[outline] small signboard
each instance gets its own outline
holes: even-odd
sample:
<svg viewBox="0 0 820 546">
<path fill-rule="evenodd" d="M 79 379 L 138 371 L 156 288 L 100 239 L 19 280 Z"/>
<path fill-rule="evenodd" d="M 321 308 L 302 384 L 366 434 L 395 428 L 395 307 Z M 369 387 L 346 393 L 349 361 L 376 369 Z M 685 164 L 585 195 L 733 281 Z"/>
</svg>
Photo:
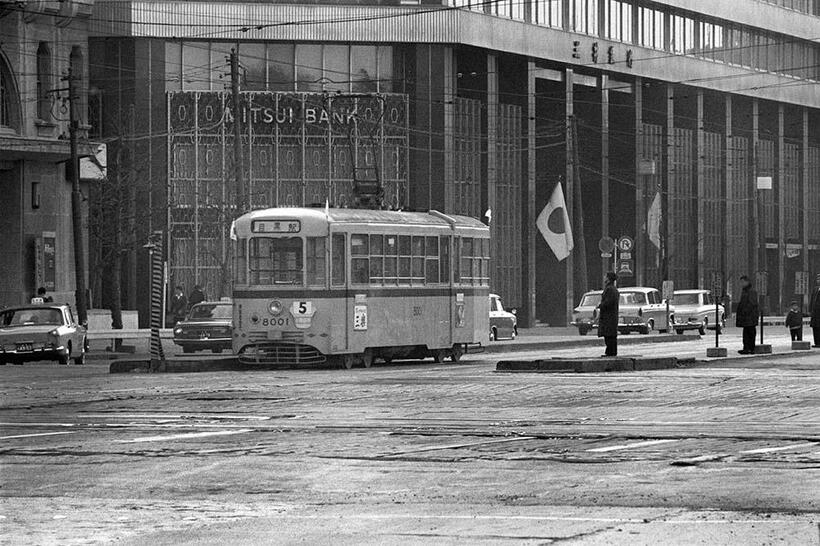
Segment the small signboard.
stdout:
<svg viewBox="0 0 820 546">
<path fill-rule="evenodd" d="M 773 178 L 770 176 L 760 176 L 756 178 L 757 184 L 757 190 L 771 190 L 773 186 Z"/>
<path fill-rule="evenodd" d="M 627 260 L 619 259 L 618 262 L 617 275 L 624 277 L 630 277 L 634 276 L 634 260 Z"/>
<path fill-rule="evenodd" d="M 602 237 L 598 243 L 598 247 L 601 252 L 602 253 L 610 254 L 615 248 L 615 241 L 610 237 Z"/>
<path fill-rule="evenodd" d="M 766 296 L 768 287 L 768 272 L 758 272 L 756 275 L 756 290 L 760 296 Z"/>
<path fill-rule="evenodd" d="M 809 294 L 809 272 L 796 271 L 795 274 L 795 286 L 794 293 L 797 295 L 804 295 Z"/>
<path fill-rule="evenodd" d="M 300 220 L 254 220 L 252 223 L 252 227 L 251 231 L 254 233 L 296 233 L 300 232 Z"/>
<path fill-rule="evenodd" d="M 628 236 L 622 236 L 618 241 L 618 247 L 621 252 L 631 252 L 634 246 L 634 242 L 632 238 Z"/>
<path fill-rule="evenodd" d="M 711 294 L 713 298 L 718 299 L 723 296 L 723 274 L 720 272 L 713 272 L 711 275 Z"/>
<path fill-rule="evenodd" d="M 664 300 L 669 300 L 669 301 L 673 300 L 674 294 L 674 281 L 670 280 L 667 280 L 662 282 L 662 296 Z"/>
</svg>

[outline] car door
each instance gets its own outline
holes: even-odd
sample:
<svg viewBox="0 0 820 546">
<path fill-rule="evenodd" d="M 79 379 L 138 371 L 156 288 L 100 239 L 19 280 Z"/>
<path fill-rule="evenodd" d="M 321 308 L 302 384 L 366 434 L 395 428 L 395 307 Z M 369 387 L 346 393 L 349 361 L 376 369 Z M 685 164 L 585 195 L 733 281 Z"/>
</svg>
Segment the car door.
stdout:
<svg viewBox="0 0 820 546">
<path fill-rule="evenodd" d="M 650 310 L 648 314 L 653 321 L 654 321 L 655 329 L 666 329 L 665 305 L 660 294 L 657 290 L 652 290 L 647 293 L 648 306 Z"/>
</svg>

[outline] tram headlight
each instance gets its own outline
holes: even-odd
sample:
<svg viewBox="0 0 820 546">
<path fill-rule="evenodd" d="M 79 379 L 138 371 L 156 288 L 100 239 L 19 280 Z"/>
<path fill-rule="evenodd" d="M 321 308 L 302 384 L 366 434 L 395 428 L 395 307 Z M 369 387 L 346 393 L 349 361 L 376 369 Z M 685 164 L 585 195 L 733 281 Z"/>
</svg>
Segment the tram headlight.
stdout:
<svg viewBox="0 0 820 546">
<path fill-rule="evenodd" d="M 270 313 L 274 316 L 278 316 L 282 312 L 283 308 L 281 302 L 277 300 L 274 300 L 270 302 L 268 309 Z"/>
</svg>

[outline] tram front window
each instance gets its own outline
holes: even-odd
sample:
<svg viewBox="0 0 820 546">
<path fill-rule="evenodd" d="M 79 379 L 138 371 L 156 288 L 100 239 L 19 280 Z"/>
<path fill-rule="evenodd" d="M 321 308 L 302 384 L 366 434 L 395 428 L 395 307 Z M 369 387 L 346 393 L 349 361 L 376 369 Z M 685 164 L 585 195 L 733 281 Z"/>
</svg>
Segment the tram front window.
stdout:
<svg viewBox="0 0 820 546">
<path fill-rule="evenodd" d="M 269 238 L 251 238 L 249 254 L 250 283 L 262 285 L 303 285 L 304 279 L 303 239 L 297 237 Z"/>
</svg>

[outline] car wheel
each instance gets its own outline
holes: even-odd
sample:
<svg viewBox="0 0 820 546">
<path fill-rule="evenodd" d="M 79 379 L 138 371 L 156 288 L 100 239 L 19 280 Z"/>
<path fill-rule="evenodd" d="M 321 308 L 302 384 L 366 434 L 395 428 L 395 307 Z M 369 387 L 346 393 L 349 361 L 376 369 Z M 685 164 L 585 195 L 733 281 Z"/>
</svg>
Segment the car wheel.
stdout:
<svg viewBox="0 0 820 546">
<path fill-rule="evenodd" d="M 183 353 L 194 353 L 195 351 L 193 348 L 189 347 L 182 347 Z"/>
<path fill-rule="evenodd" d="M 643 335 L 648 335 L 654 328 L 654 322 L 650 320 L 649 322 L 639 330 L 639 333 Z"/>
<path fill-rule="evenodd" d="M 222 353 L 222 349 L 220 348 L 213 348 L 211 349 L 212 353 L 216 354 L 220 354 Z"/>
<path fill-rule="evenodd" d="M 86 356 L 86 350 L 82 350 L 80 354 L 74 358 L 74 364 L 77 365 L 83 365 L 85 364 Z M 84 347 L 87 343 L 87 340 L 84 340 L 83 345 Z"/>
<path fill-rule="evenodd" d="M 498 337 L 497 329 L 493 326 L 490 330 L 489 337 L 490 341 L 497 341 Z"/>
<path fill-rule="evenodd" d="M 682 335 L 684 334 L 684 330 L 680 329 L 677 329 L 676 332 L 678 335 Z"/>
<path fill-rule="evenodd" d="M 518 333 L 517 331 L 517 327 L 514 327 L 511 333 L 511 338 L 512 340 L 516 339 Z"/>
<path fill-rule="evenodd" d="M 70 341 L 67 345 L 67 351 L 65 355 L 60 355 L 58 359 L 58 363 L 61 365 L 68 365 L 70 361 L 71 348 L 71 344 Z"/>
<path fill-rule="evenodd" d="M 464 352 L 463 347 L 459 344 L 454 344 L 450 352 L 450 357 L 453 362 L 459 362 Z"/>
<path fill-rule="evenodd" d="M 579 335 L 584 336 L 585 336 L 588 334 L 589 330 L 584 328 L 579 328 Z"/>
</svg>

